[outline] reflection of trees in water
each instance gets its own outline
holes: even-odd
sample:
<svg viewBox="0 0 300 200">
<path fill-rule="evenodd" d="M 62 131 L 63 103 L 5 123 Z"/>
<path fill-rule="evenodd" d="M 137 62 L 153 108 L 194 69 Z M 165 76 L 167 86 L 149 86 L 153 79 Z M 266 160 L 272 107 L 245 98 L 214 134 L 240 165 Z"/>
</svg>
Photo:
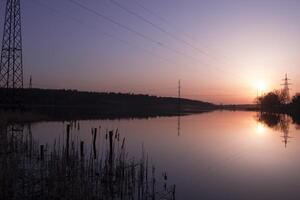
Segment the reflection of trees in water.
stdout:
<svg viewBox="0 0 300 200">
<path fill-rule="evenodd" d="M 261 112 L 263 113 L 258 113 L 257 117 L 257 121 L 258 121 L 277 131 L 281 132 L 284 135 L 280 136 L 283 138 L 283 141 L 282 141 L 285 145 L 286 148 L 289 138 L 290 138 L 289 133 L 290 125 L 293 121 L 291 117 L 285 114 L 281 114 L 267 113 Z"/>
<path fill-rule="evenodd" d="M 296 129 L 299 130 L 300 128 L 300 115 L 296 113 L 293 113 L 292 116 L 293 122 L 296 126 Z"/>
</svg>

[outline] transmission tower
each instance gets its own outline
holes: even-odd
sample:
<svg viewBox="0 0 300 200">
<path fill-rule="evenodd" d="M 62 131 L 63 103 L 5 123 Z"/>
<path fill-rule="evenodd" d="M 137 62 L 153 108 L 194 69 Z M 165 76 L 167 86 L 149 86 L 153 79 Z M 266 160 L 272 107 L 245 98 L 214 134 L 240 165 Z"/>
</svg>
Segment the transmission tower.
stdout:
<svg viewBox="0 0 300 200">
<path fill-rule="evenodd" d="M 22 46 L 21 23 L 21 15 L 20 0 L 7 0 L 6 5 L 5 17 L 3 35 L 1 56 L 0 65 L 0 88 L 13 88 L 11 89 L 23 88 L 23 74 L 22 51 Z"/>
<path fill-rule="evenodd" d="M 283 80 L 282 78 L 283 84 L 281 84 L 283 87 L 282 94 L 284 103 L 287 104 L 290 102 L 290 92 L 289 94 L 290 88 L 288 87 L 292 84 L 289 82 L 290 80 L 287 75 L 288 74 L 285 74 L 285 78 Z"/>
<path fill-rule="evenodd" d="M 177 124 L 177 128 L 178 136 L 180 135 L 181 119 L 181 82 L 179 79 L 178 84 L 178 115 Z"/>
<path fill-rule="evenodd" d="M 181 118 L 180 120 L 181 116 L 181 83 L 179 79 L 178 84 L 178 109 L 177 124 L 177 134 L 179 137 L 180 133 L 180 124 Z"/>
<path fill-rule="evenodd" d="M 181 97 L 181 80 L 179 80 L 178 83 L 178 99 L 182 98 Z"/>
<path fill-rule="evenodd" d="M 178 83 L 178 111 L 180 115 L 181 105 L 181 80 L 179 80 Z"/>
</svg>

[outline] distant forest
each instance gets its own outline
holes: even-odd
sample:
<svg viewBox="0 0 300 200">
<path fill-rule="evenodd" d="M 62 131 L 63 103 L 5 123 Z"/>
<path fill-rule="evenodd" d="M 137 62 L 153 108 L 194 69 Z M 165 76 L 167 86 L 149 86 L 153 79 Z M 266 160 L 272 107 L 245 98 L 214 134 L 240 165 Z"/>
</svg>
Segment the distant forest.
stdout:
<svg viewBox="0 0 300 200">
<path fill-rule="evenodd" d="M 10 90 L 0 89 L 0 106 L 4 109 L 12 102 L 20 105 L 26 110 L 38 111 L 54 117 L 67 116 L 65 115 L 77 116 L 81 118 L 98 117 L 140 117 L 166 115 L 177 115 L 180 107 L 180 114 L 195 112 L 202 112 L 215 109 L 215 105 L 207 102 L 185 99 L 181 99 L 169 97 L 162 97 L 139 94 L 109 93 L 89 92 L 85 92 L 74 90 L 35 89 L 20 89 L 15 91 L 14 93 Z"/>
</svg>

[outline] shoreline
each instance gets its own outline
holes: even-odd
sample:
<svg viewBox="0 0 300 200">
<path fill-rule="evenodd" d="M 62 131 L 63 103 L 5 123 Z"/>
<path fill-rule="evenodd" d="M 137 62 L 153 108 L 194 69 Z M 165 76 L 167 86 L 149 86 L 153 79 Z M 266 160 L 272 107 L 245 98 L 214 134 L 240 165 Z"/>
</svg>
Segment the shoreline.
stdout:
<svg viewBox="0 0 300 200">
<path fill-rule="evenodd" d="M 120 110 L 116 109 L 112 110 L 107 109 L 103 109 L 103 107 L 85 106 L 29 106 L 20 108 L 10 109 L 6 109 L 0 106 L 0 123 L 30 123 L 37 122 L 60 121 L 94 120 L 98 119 L 105 120 L 133 119 L 144 119 L 160 117 L 166 117 L 181 116 L 211 112 L 216 111 L 238 111 L 259 112 L 273 114 L 286 114 L 291 116 L 298 121 L 300 121 L 299 115 L 296 111 L 286 110 L 262 110 L 258 108 L 254 105 L 226 105 L 222 106 L 216 106 L 211 108 L 201 109 L 181 109 L 180 111 L 177 109 L 156 109 L 154 108 L 150 109 L 134 110 L 126 109 Z"/>
<path fill-rule="evenodd" d="M 144 119 L 160 117 L 184 116 L 186 115 L 197 114 L 215 111 L 221 109 L 214 109 L 184 110 L 178 113 L 178 110 L 172 111 L 163 110 L 159 111 L 149 111 L 145 112 L 129 111 L 111 111 L 113 112 L 104 111 L 100 109 L 94 108 L 92 112 L 89 112 L 91 108 L 87 109 L 86 111 L 82 112 L 85 108 L 83 107 L 78 108 L 58 107 L 48 107 L 45 109 L 26 109 L 22 110 L 18 109 L 14 110 L 8 110 L 0 109 L 0 122 L 5 123 L 30 123 L 34 122 L 55 121 L 62 121 L 91 120 L 100 119 L 107 120 L 130 119 Z"/>
</svg>

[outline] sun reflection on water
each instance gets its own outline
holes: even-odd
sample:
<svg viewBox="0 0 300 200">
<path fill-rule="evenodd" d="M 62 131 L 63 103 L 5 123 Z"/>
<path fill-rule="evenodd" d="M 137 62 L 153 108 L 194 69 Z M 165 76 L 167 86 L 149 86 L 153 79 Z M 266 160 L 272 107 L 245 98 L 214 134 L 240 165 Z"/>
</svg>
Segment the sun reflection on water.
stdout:
<svg viewBox="0 0 300 200">
<path fill-rule="evenodd" d="M 265 126 L 261 123 L 257 123 L 256 128 L 256 133 L 260 134 L 264 134 L 266 131 L 266 130 Z"/>
</svg>

